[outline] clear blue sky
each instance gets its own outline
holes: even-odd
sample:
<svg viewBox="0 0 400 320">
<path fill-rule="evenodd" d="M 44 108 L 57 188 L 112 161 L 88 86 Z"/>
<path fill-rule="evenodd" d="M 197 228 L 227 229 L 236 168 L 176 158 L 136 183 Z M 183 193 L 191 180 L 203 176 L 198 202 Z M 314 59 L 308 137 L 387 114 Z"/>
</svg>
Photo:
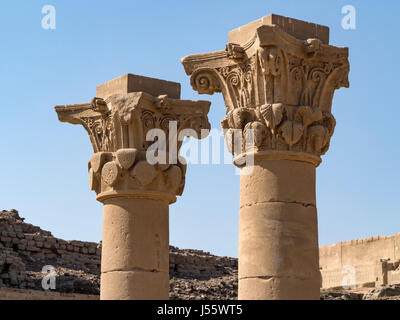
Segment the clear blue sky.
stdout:
<svg viewBox="0 0 400 320">
<path fill-rule="evenodd" d="M 192 90 L 179 59 L 188 54 L 224 49 L 228 31 L 268 14 L 273 13 L 327 25 L 331 30 L 331 44 L 350 47 L 350 88 L 336 91 L 333 110 L 337 125 L 330 149 L 317 171 L 317 196 L 319 219 L 320 244 L 400 232 L 399 186 L 399 120 L 400 116 L 399 93 L 399 31 L 400 1 L 321 1 L 273 0 L 253 1 L 176 1 L 61 1 L 7 0 L 0 3 L 0 33 L 1 37 L 0 64 L 1 109 L 0 126 L 2 134 L 0 138 L 0 209 L 16 208 L 31 223 L 51 231 L 56 237 L 93 241 L 101 240 L 102 209 L 88 185 L 87 162 L 93 152 L 88 137 L 82 127 L 58 122 L 53 105 L 86 102 L 95 96 L 95 86 L 128 72 L 180 82 L 182 86 L 182 97 L 186 99 L 207 99 L 213 102 L 209 118 L 213 128 L 218 128 L 225 111 L 222 95 L 200 96 Z M 219 255 L 237 256 L 239 193 L 239 177 L 235 175 L 233 165 L 189 166 L 184 196 L 170 207 L 171 244 L 186 248 L 203 249 Z M 349 3 L 357 9 L 357 30 L 344 30 L 341 26 L 341 8 Z M 56 31 L 41 29 L 42 7 L 47 4 L 54 5 L 57 11 Z"/>
</svg>

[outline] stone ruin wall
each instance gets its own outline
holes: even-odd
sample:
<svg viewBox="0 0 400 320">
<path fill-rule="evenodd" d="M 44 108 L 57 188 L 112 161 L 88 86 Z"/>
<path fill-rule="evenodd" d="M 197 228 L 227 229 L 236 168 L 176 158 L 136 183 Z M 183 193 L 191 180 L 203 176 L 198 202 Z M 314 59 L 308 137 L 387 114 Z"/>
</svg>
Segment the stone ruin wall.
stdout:
<svg viewBox="0 0 400 320">
<path fill-rule="evenodd" d="M 346 284 L 346 276 L 349 280 L 352 272 L 354 275 L 354 285 L 357 287 L 371 287 L 396 284 L 400 284 L 400 233 L 393 236 L 378 236 L 364 239 L 348 241 L 320 247 L 320 268 L 322 276 L 322 287 L 326 289 L 331 288 L 339 288 L 343 286 L 343 280 Z"/>
<path fill-rule="evenodd" d="M 25 289 L 33 289 L 36 287 L 34 280 L 33 273 L 40 272 L 45 265 L 62 266 L 73 269 L 77 266 L 82 268 L 87 272 L 94 274 L 98 273 L 100 266 L 101 247 L 96 243 L 77 241 L 67 241 L 53 237 L 51 233 L 43 230 L 36 226 L 24 222 L 24 218 L 20 218 L 16 210 L 0 212 L 0 287 L 4 286 Z"/>
<path fill-rule="evenodd" d="M 226 274 L 228 270 L 237 269 L 238 265 L 238 260 L 234 258 L 214 256 L 207 252 L 199 250 L 191 250 L 187 249 L 183 250 L 170 246 L 170 277 L 194 277 L 198 279 L 222 276 Z"/>
<path fill-rule="evenodd" d="M 0 212 L 0 299 L 15 298 L 22 295 L 27 299 L 43 298 L 50 299 L 91 299 L 98 294 L 98 288 L 100 276 L 101 250 L 101 243 L 77 241 L 67 241 L 53 237 L 51 233 L 29 223 L 25 223 L 16 210 Z M 367 239 L 348 241 L 320 247 L 320 266 L 323 289 L 341 288 L 348 271 L 347 266 L 355 267 L 355 286 L 360 287 L 371 287 L 385 285 L 400 284 L 400 233 L 394 236 L 372 237 Z M 222 277 L 228 274 L 235 274 L 238 264 L 237 259 L 225 257 L 218 257 L 199 250 L 182 250 L 170 246 L 170 276 L 183 279 L 205 279 Z M 41 290 L 42 268 L 46 265 L 51 265 L 55 267 L 59 276 L 59 268 L 67 269 L 61 272 L 62 277 L 57 276 L 57 281 L 64 279 L 71 281 L 67 286 L 61 286 L 61 293 L 38 293 L 37 290 Z M 94 287 L 88 290 L 87 285 L 80 283 L 89 279 Z M 74 273 L 69 270 L 78 270 L 82 272 L 68 277 L 67 273 Z M 83 280 L 79 279 L 83 273 L 87 278 Z M 22 293 L 16 289 L 24 289 Z"/>
<path fill-rule="evenodd" d="M 16 298 L 22 296 L 27 299 L 44 298 L 64 299 L 69 298 L 92 299 L 90 295 L 85 296 L 81 294 L 98 294 L 98 290 L 100 275 L 101 251 L 101 243 L 97 243 L 78 241 L 67 241 L 53 237 L 51 233 L 29 223 L 25 223 L 16 210 L 0 211 L 0 299 Z M 233 273 L 237 270 L 237 259 L 226 257 L 214 256 L 207 252 L 196 250 L 182 250 L 170 246 L 170 278 L 206 279 L 224 276 Z M 57 271 L 57 289 L 70 294 L 71 296 L 54 293 L 54 298 L 51 292 L 44 296 L 35 290 L 41 290 L 42 268 L 46 265 L 50 265 L 55 267 Z M 88 284 L 84 282 L 89 282 L 92 288 L 88 288 Z M 74 273 L 79 269 L 80 273 Z M 79 279 L 84 275 L 85 279 Z"/>
</svg>

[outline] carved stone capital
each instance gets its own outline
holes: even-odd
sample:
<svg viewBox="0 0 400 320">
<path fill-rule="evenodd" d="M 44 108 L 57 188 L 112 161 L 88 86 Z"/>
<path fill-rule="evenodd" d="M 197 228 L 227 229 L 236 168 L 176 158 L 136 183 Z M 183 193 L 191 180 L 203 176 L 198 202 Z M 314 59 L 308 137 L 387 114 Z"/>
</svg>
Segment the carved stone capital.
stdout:
<svg viewBox="0 0 400 320">
<path fill-rule="evenodd" d="M 155 97 L 144 92 L 131 92 L 133 93 L 111 95 L 105 99 L 95 98 L 89 103 L 61 106 L 55 107 L 60 121 L 83 125 L 88 133 L 95 153 L 89 161 L 90 188 L 98 194 L 98 200 L 102 201 L 115 197 L 128 197 L 160 199 L 175 203 L 176 195 L 182 195 L 185 182 L 186 165 L 169 156 L 172 152 L 177 157 L 182 141 L 177 139 L 180 132 L 185 129 L 192 129 L 200 136 L 201 130 L 210 128 L 207 116 L 211 102 L 170 99 L 166 95 Z M 165 162 L 152 164 L 147 161 L 146 153 L 149 147 L 154 144 L 154 140 L 148 141 L 146 137 L 151 129 L 158 129 L 166 135 Z M 176 125 L 176 136 L 170 137 L 170 124 L 172 120 Z M 177 142 L 170 146 L 171 141 Z"/>
<path fill-rule="evenodd" d="M 349 69 L 348 48 L 341 48 L 328 45 L 324 27 L 320 26 L 319 32 L 324 32 L 323 41 L 313 36 L 317 29 L 295 20 L 310 29 L 301 39 L 293 36 L 295 28 L 284 27 L 291 23 L 289 19 L 277 16 L 271 18 L 287 19 L 280 26 L 276 24 L 263 25 L 258 21 L 230 32 L 230 39 L 239 43 L 228 43 L 226 50 L 202 54 L 190 55 L 181 60 L 187 74 L 191 76 L 191 84 L 194 90 L 201 94 L 212 94 L 216 92 L 222 92 L 226 106 L 226 116 L 222 121 L 222 128 L 226 129 L 228 148 L 231 144 L 232 130 L 237 129 L 243 132 L 243 144 L 241 150 L 230 150 L 236 154 L 251 152 L 258 154 L 277 156 L 277 150 L 294 157 L 296 154 L 311 158 L 313 163 L 318 164 L 320 157 L 329 149 L 329 143 L 335 127 L 335 120 L 331 112 L 333 95 L 336 89 L 349 86 L 348 77 Z M 254 145 L 253 150 L 246 149 L 246 132 L 253 128 Z"/>
<path fill-rule="evenodd" d="M 176 202 L 176 195 L 181 195 L 184 188 L 185 180 L 186 166 L 178 161 L 176 164 L 150 164 L 146 159 L 146 151 L 138 151 L 135 147 L 134 148 L 120 149 L 116 152 L 99 152 L 94 154 L 90 160 L 88 165 L 90 184 L 90 188 L 98 194 L 97 200 L 102 201 L 110 198 L 123 197 L 148 198 L 166 200 L 170 203 Z"/>
</svg>

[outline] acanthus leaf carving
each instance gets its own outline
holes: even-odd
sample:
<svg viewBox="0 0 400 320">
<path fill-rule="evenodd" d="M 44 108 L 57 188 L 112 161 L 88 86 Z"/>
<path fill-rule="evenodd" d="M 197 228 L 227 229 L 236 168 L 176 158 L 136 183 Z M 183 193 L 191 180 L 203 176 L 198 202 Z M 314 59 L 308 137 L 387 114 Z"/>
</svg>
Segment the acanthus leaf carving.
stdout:
<svg viewBox="0 0 400 320">
<path fill-rule="evenodd" d="M 137 151 L 139 150 L 132 148 L 130 149 L 121 149 L 117 150 L 116 155 L 118 162 L 123 169 L 129 169 L 134 163 L 136 159 Z"/>
<path fill-rule="evenodd" d="M 261 106 L 260 109 L 261 114 L 266 123 L 269 128 L 271 128 L 271 129 L 273 133 L 275 129 L 281 122 L 283 117 L 283 113 L 284 109 L 282 103 L 277 103 L 279 104 L 269 104 Z"/>
<path fill-rule="evenodd" d="M 174 165 L 174 158 L 170 159 L 169 154 L 175 155 L 182 143 L 178 141 L 176 149 L 169 150 L 169 138 L 171 121 L 173 121 L 172 127 L 176 129 L 178 135 L 183 129 L 193 129 L 200 135 L 202 129 L 210 129 L 207 116 L 211 103 L 207 101 L 195 101 L 171 99 L 164 95 L 158 97 L 142 92 L 131 92 L 133 93 L 111 95 L 106 99 L 94 98 L 91 103 L 65 106 L 57 106 L 56 110 L 61 121 L 83 125 L 89 135 L 95 153 L 91 158 L 88 165 L 90 187 L 97 193 L 100 198 L 110 193 L 135 193 L 140 197 L 155 193 L 171 202 L 175 201 L 176 195 L 181 195 L 184 190 L 186 166 L 179 163 Z M 147 149 L 158 140 L 147 141 L 147 133 L 152 129 L 162 130 L 166 139 L 166 150 L 160 150 L 161 153 L 165 153 L 167 163 L 159 163 L 151 164 L 147 162 Z M 183 160 L 177 158 L 178 162 Z"/>
<path fill-rule="evenodd" d="M 238 60 L 242 60 L 244 59 L 246 54 L 244 48 L 243 49 L 240 45 L 232 43 L 228 43 L 226 46 L 227 56 L 228 58 Z"/>
<path fill-rule="evenodd" d="M 233 109 L 232 111 L 228 112 L 227 119 L 229 127 L 235 129 L 239 129 L 243 130 L 247 122 L 249 122 L 251 118 L 251 114 L 249 110 L 245 108 L 239 108 L 237 109 Z"/>
<path fill-rule="evenodd" d="M 200 93 L 212 94 L 216 92 L 223 92 L 227 115 L 221 123 L 229 149 L 233 152 L 233 130 L 254 131 L 254 142 L 258 151 L 277 151 L 309 153 L 318 158 L 328 150 L 330 138 L 334 132 L 335 122 L 331 112 L 332 99 L 335 90 L 341 87 L 348 87 L 349 64 L 348 59 L 348 48 L 340 48 L 329 45 L 317 38 L 297 39 L 275 25 L 264 25 L 255 29 L 255 35 L 249 41 L 238 44 L 228 44 L 226 50 L 211 53 L 188 56 L 181 60 L 187 73 L 191 77 L 192 87 Z M 262 131 L 259 123 L 266 126 Z M 242 152 L 246 153 L 244 141 Z M 243 132 L 243 137 L 245 141 L 247 133 Z M 259 136 L 261 132 L 264 136 L 261 140 Z"/>
<path fill-rule="evenodd" d="M 247 139 L 252 139 L 254 142 L 254 146 L 258 148 L 262 146 L 264 142 L 267 138 L 268 132 L 268 130 L 265 125 L 261 122 L 257 121 L 253 121 L 246 124 L 244 131 L 245 142 L 249 140 Z M 251 131 L 248 130 L 253 130 Z"/>
<path fill-rule="evenodd" d="M 301 106 L 297 109 L 295 117 L 295 121 L 300 122 L 302 123 L 304 127 L 308 127 L 311 123 L 319 121 L 322 119 L 322 113 L 320 109 L 316 107 L 305 106 Z"/>
<path fill-rule="evenodd" d="M 279 51 L 277 47 L 273 46 L 274 47 L 259 47 L 258 49 L 259 63 L 263 73 L 264 77 L 271 75 L 271 76 L 276 77 L 280 75 L 281 74 L 282 60 Z"/>
<path fill-rule="evenodd" d="M 285 121 L 284 121 L 280 127 L 281 134 L 285 141 L 289 146 L 290 147 L 297 143 L 301 139 L 303 132 L 303 125 L 300 123 L 295 121 L 287 120 Z"/>
</svg>

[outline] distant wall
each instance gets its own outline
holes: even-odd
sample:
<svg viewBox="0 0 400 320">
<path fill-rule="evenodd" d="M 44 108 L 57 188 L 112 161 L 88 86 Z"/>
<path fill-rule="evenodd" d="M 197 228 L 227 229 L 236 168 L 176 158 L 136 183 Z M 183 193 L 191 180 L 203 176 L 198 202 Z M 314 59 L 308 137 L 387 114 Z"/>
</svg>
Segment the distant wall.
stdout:
<svg viewBox="0 0 400 320">
<path fill-rule="evenodd" d="M 210 253 L 199 250 L 180 249 L 170 246 L 170 277 L 190 277 L 200 279 L 218 277 L 231 273 L 229 270 L 237 270 L 238 264 L 238 259 L 227 257 L 222 257 L 211 255 Z"/>
<path fill-rule="evenodd" d="M 94 294 L 99 285 L 101 254 L 101 243 L 95 243 L 79 241 L 67 241 L 53 237 L 51 233 L 31 224 L 27 223 L 19 215 L 18 210 L 4 211 L 0 212 L 0 288 L 5 287 L 19 289 L 34 289 L 31 297 L 36 297 L 39 291 L 50 295 L 52 293 L 40 291 L 42 287 L 41 280 L 45 275 L 41 272 L 44 265 L 50 265 L 56 267 L 57 279 L 57 291 L 78 294 Z M 170 277 L 185 278 L 206 279 L 223 276 L 237 270 L 238 260 L 233 258 L 214 256 L 207 252 L 189 249 L 181 250 L 170 246 Z"/>
<path fill-rule="evenodd" d="M 352 283 L 346 282 L 350 285 L 361 286 L 372 286 L 379 285 L 396 284 L 400 283 L 400 271 L 399 267 L 400 257 L 400 233 L 393 236 L 378 236 L 365 239 L 348 241 L 320 247 L 320 267 L 322 278 L 322 288 L 330 288 L 341 287 L 348 279 L 354 278 Z"/>
</svg>

